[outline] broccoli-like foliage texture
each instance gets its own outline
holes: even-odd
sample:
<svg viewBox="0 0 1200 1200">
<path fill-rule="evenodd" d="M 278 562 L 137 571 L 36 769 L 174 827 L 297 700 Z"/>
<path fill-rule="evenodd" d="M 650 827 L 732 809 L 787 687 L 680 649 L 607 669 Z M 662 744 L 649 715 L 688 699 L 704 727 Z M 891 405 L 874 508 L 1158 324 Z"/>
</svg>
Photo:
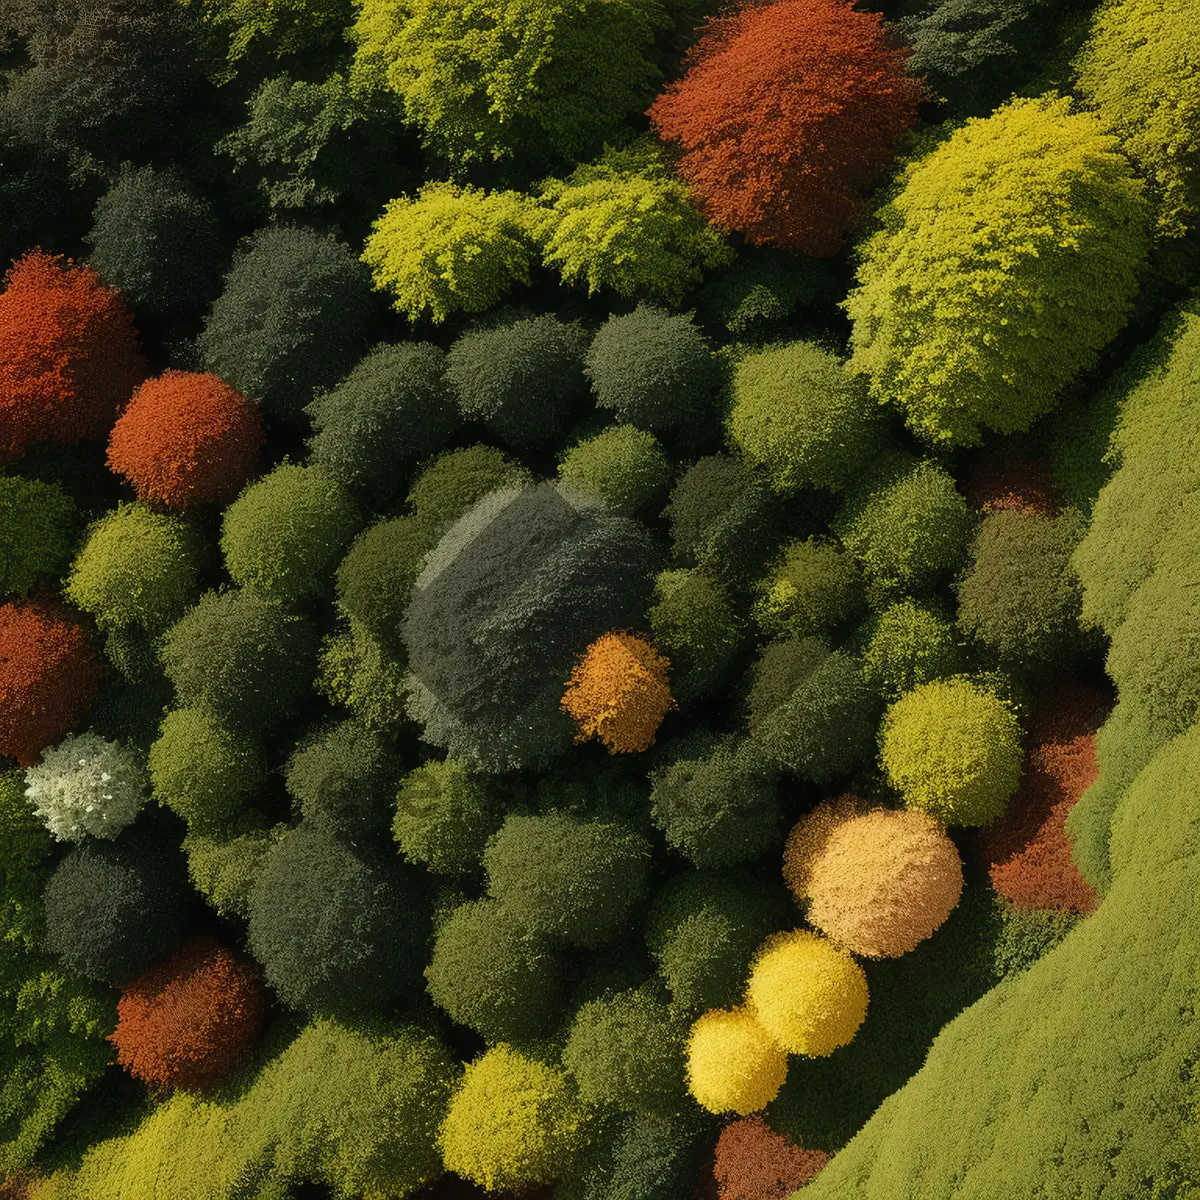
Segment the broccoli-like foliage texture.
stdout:
<svg viewBox="0 0 1200 1200">
<path fill-rule="evenodd" d="M 681 475 L 666 511 L 675 555 L 681 565 L 703 567 L 724 583 L 735 588 L 744 587 L 747 579 L 758 575 L 776 540 L 776 521 L 769 492 L 739 459 L 724 455 L 712 455 L 700 459 Z"/>
<path fill-rule="evenodd" d="M 446 1168 L 492 1192 L 551 1182 L 567 1167 L 587 1136 L 589 1116 L 567 1072 L 501 1043 L 468 1065 L 459 1088 L 454 1092 L 438 1138 Z"/>
<path fill-rule="evenodd" d="M 427 463 L 413 483 L 407 499 L 416 518 L 440 537 L 446 528 L 492 491 L 533 481 L 529 471 L 496 447 L 477 444 L 466 448 L 445 452 Z"/>
<path fill-rule="evenodd" d="M 595 737 L 612 753 L 628 753 L 644 751 L 652 745 L 659 725 L 674 703 L 669 687 L 669 662 L 642 638 L 630 633 L 610 632 L 590 645 L 572 673 L 561 703 L 578 725 L 577 741 Z"/>
<path fill-rule="evenodd" d="M 405 113 L 435 152 L 456 165 L 510 159 L 537 164 L 558 160 L 577 161 L 597 151 L 616 133 L 624 116 L 644 108 L 659 77 L 650 56 L 656 33 L 670 23 L 660 0 L 613 0 L 600 6 L 577 0 L 553 4 L 541 0 L 515 7 L 506 0 L 484 0 L 465 9 L 453 0 L 417 0 L 398 11 L 386 0 L 369 0 L 360 7 L 355 33 L 358 48 L 355 68 L 363 86 L 392 92 L 402 99 Z"/>
<path fill-rule="evenodd" d="M 397 149 L 392 107 L 355 93 L 340 73 L 319 82 L 295 80 L 286 72 L 265 79 L 246 102 L 246 121 L 219 142 L 216 150 L 230 157 L 235 172 L 253 183 L 260 196 L 276 211 L 325 208 L 345 199 L 375 202 L 377 189 L 390 185 Z"/>
<path fill-rule="evenodd" d="M 654 435 L 633 425 L 626 424 L 611 427 L 592 437 L 579 442 L 561 457 L 558 472 L 560 489 L 574 502 L 594 506 L 613 515 L 631 517 L 646 509 L 666 492 L 671 476 L 670 463 Z"/>
<path fill-rule="evenodd" d="M 304 822 L 271 846 L 258 870 L 248 901 L 248 948 L 264 969 L 266 978 L 287 1006 L 307 1012 L 353 1013 L 382 1008 L 413 986 L 419 970 L 418 948 L 425 937 L 425 920 L 413 889 L 392 862 L 357 850 L 327 830 Z M 312 913 L 320 913 L 320 922 L 313 924 Z"/>
<path fill-rule="evenodd" d="M 164 668 L 183 707 L 206 706 L 233 725 L 254 728 L 273 728 L 286 718 L 311 684 L 316 647 L 316 634 L 308 622 L 274 602 L 247 590 L 208 593 L 164 635 L 161 652 Z"/>
<path fill-rule="evenodd" d="M 801 637 L 830 632 L 853 614 L 859 603 L 861 584 L 855 560 L 833 544 L 810 538 L 788 543 L 771 573 L 760 582 L 754 614 L 759 625 L 767 635 Z"/>
<path fill-rule="evenodd" d="M 407 773 L 399 783 L 392 829 L 400 852 L 410 861 L 438 874 L 451 876 L 477 874 L 481 869 L 482 857 L 487 841 L 500 825 L 502 817 L 497 800 L 484 775 L 472 771 L 464 764 L 452 758 L 427 763 Z"/>
<path fill-rule="evenodd" d="M 173 0 L 76 0 L 56 8 L 19 0 L 4 7 L 0 30 L 24 40 L 27 56 L 23 65 L 7 70 L 0 123 L 23 141 L 65 157 L 77 171 L 114 171 L 124 162 L 163 148 L 173 140 L 191 105 L 201 98 L 200 81 L 205 59 L 186 8 Z"/>
<path fill-rule="evenodd" d="M 501 904 L 491 899 L 463 903 L 439 921 L 426 976 L 429 995 L 453 1020 L 474 1030 L 491 1044 L 505 1042 L 521 1044 L 546 1035 L 560 1012 L 562 1003 L 562 964 L 542 935 L 532 933 Z"/>
<path fill-rule="evenodd" d="M 299 745 L 285 766 L 285 784 L 301 815 L 309 824 L 322 826 L 351 839 L 385 828 L 399 770 L 399 762 L 379 736 L 361 723 L 351 719 L 320 727 Z"/>
<path fill-rule="evenodd" d="M 197 344 L 206 368 L 247 396 L 262 403 L 271 416 L 285 422 L 295 422 L 316 391 L 333 387 L 373 344 L 377 315 L 368 273 L 343 242 L 305 227 L 278 225 L 260 229 L 236 255 L 221 292 L 209 312 Z"/>
<path fill-rule="evenodd" d="M 79 530 L 78 510 L 74 500 L 56 483 L 0 474 L 0 597 L 21 597 L 40 580 L 61 575 L 72 557 Z"/>
<path fill-rule="evenodd" d="M 960 564 L 973 526 L 972 516 L 951 475 L 934 460 L 915 461 L 901 452 L 887 453 L 866 468 L 860 481 L 847 492 L 846 500 L 831 524 L 847 549 L 860 560 L 869 578 L 885 591 L 926 589 Z"/>
<path fill-rule="evenodd" d="M 573 1074 L 583 1099 L 597 1107 L 610 1106 L 629 1112 L 647 1112 L 668 1116 L 680 1110 L 686 1093 L 682 1027 L 651 986 L 611 994 L 583 1004 L 574 1015 L 563 1054 L 563 1065 Z"/>
<path fill-rule="evenodd" d="M 788 1067 L 787 1054 L 746 1006 L 732 1009 L 714 1009 L 704 1014 L 693 1024 L 687 1044 L 687 1076 L 690 1094 L 701 1107 L 716 1115 L 729 1112 L 745 1115 L 761 1110 L 777 1096 L 786 1078 Z"/>
<path fill-rule="evenodd" d="M 456 312 L 480 313 L 494 306 L 516 283 L 528 284 L 535 253 L 529 229 L 529 201 L 512 190 L 488 192 L 469 185 L 427 183 L 413 199 L 403 195 L 389 202 L 366 241 L 362 259 L 371 269 L 375 289 L 389 293 L 393 308 L 413 321 L 426 317 L 437 325 Z"/>
<path fill-rule="evenodd" d="M 208 1090 L 224 1081 L 245 1057 L 261 1033 L 266 1005 L 258 973 L 252 964 L 208 935 L 191 939 L 183 949 L 124 988 L 118 1007 L 118 1022 L 111 1039 L 117 1050 L 117 1062 L 137 1078 L 159 1093 L 179 1088 L 197 1091 Z"/>
<path fill-rule="evenodd" d="M 588 349 L 585 366 L 598 406 L 614 410 L 619 418 L 641 428 L 664 433 L 685 432 L 692 423 L 709 424 L 714 403 L 714 391 L 720 379 L 717 361 L 701 329 L 689 314 L 673 314 L 653 305 L 641 304 L 630 314 L 610 316 L 598 330 Z"/>
<path fill-rule="evenodd" d="M 543 447 L 553 442 L 587 393 L 582 369 L 586 335 L 578 324 L 564 322 L 549 314 L 497 323 L 463 335 L 453 344 L 447 357 L 446 378 L 464 418 L 482 421 L 493 434 L 514 447 Z"/>
<path fill-rule="evenodd" d="M 860 194 L 889 164 L 908 128 L 915 124 L 921 83 L 905 74 L 907 51 L 890 43 L 880 14 L 861 12 L 844 0 L 786 0 L 768 5 L 749 4 L 728 15 L 714 16 L 689 54 L 686 73 L 667 86 L 648 113 L 660 137 L 680 147 L 679 170 L 705 212 L 718 226 L 742 232 L 748 241 L 823 258 L 834 256 L 858 209 Z"/>
<path fill-rule="evenodd" d="M 140 499 L 176 510 L 193 504 L 231 501 L 250 475 L 264 440 L 264 423 L 259 410 L 240 393 L 212 374 L 169 370 L 138 387 L 110 433 L 107 464 L 134 487 Z"/>
<path fill-rule="evenodd" d="M 87 240 L 92 248 L 88 261 L 105 283 L 119 291 L 135 306 L 161 318 L 201 311 L 214 299 L 224 258 L 213 206 L 197 195 L 182 177 L 171 171 L 145 167 L 125 170 L 96 204 Z"/>
<path fill-rule="evenodd" d="M 1200 23 L 1191 7 L 1179 0 L 1110 0 L 1099 8 L 1075 65 L 1077 86 L 1084 99 L 1099 112 L 1143 175 L 1157 204 L 1158 230 L 1169 236 L 1181 236 L 1200 217 L 1200 138 L 1196 131 L 1200 116 L 1200 91 L 1192 64 L 1200 47 Z"/>
<path fill-rule="evenodd" d="M 228 726 L 206 707 L 175 709 L 164 716 L 158 738 L 151 747 L 147 761 L 154 797 L 186 821 L 191 832 L 219 829 L 237 812 L 266 777 L 265 752 L 255 739 Z"/>
<path fill-rule="evenodd" d="M 1056 404 L 1063 389 L 1097 361 L 1100 351 L 1125 325 L 1148 243 L 1149 208 L 1130 165 L 1097 114 L 1072 111 L 1069 98 L 1046 97 L 1013 100 L 985 119 L 972 119 L 924 157 L 912 162 L 879 230 L 864 245 L 856 284 L 844 305 L 853 322 L 851 369 L 868 375 L 873 398 L 897 405 L 917 435 L 944 446 L 978 445 L 986 431 L 1021 432 Z"/>
<path fill-rule="evenodd" d="M 111 840 L 135 818 L 148 794 L 146 771 L 134 751 L 90 732 L 80 735 L 70 735 L 54 747 L 44 751 L 38 763 L 26 770 L 26 797 L 36 815 L 57 840 L 78 842 L 89 836 Z"/>
<path fill-rule="evenodd" d="M 409 711 L 423 723 L 425 740 L 446 746 L 456 757 L 491 768 L 548 762 L 569 747 L 573 732 L 571 720 L 559 707 L 564 683 L 578 657 L 602 632 L 635 624 L 644 611 L 658 562 L 647 530 L 631 520 L 575 508 L 549 483 L 534 487 L 501 489 L 485 497 L 445 533 L 419 576 L 404 620 L 403 635 L 409 662 Z"/>
<path fill-rule="evenodd" d="M 529 930 L 589 948 L 611 939 L 626 927 L 630 915 L 645 895 L 651 848 L 644 838 L 622 823 L 600 820 L 580 820 L 564 812 L 551 811 L 540 815 L 511 814 L 488 843 L 484 855 L 489 894 Z"/>
<path fill-rule="evenodd" d="M 964 665 L 963 651 L 955 625 L 950 616 L 936 604 L 905 598 L 894 602 L 867 622 L 861 633 L 862 648 L 859 661 L 864 680 L 886 700 L 894 700 L 921 684 L 961 673 Z"/>
<path fill-rule="evenodd" d="M 646 298 L 678 306 L 688 291 L 701 282 L 705 270 L 731 263 L 735 252 L 692 203 L 688 188 L 668 170 L 661 150 L 646 141 L 621 149 L 606 148 L 599 160 L 578 167 L 564 180 L 545 180 L 538 189 L 544 206 L 530 217 L 534 235 L 541 242 L 544 265 L 559 272 L 565 284 L 586 285 L 589 296 L 604 289 L 626 299 Z"/>
<path fill-rule="evenodd" d="M 179 854 L 145 838 L 134 838 L 135 831 L 117 842 L 89 841 L 72 850 L 57 866 L 46 885 L 44 897 L 46 947 L 70 969 L 88 977 L 120 987 L 177 948 L 190 899 Z"/>
<path fill-rule="evenodd" d="M 803 487 L 839 488 L 861 471 L 879 449 L 883 429 L 877 406 L 870 403 L 862 380 L 849 374 L 841 360 L 815 344 L 800 341 L 760 351 L 742 359 L 734 370 L 728 430 L 730 441 L 751 464 L 764 470 L 775 491 L 788 495 Z"/>
<path fill-rule="evenodd" d="M 790 1053 L 815 1057 L 825 1057 L 852 1040 L 867 1014 L 868 983 L 861 967 L 848 953 L 809 930 L 798 930 L 769 938 L 753 962 L 747 985 L 747 1003 L 760 1023 L 783 1049 Z"/>
<path fill-rule="evenodd" d="M 294 601 L 331 592 L 333 572 L 362 520 L 359 508 L 343 486 L 324 466 L 285 463 L 263 478 L 251 483 L 225 512 L 222 522 L 221 547 L 228 570 L 235 583 L 273 600 Z"/>
<path fill-rule="evenodd" d="M 458 415 L 444 382 L 445 354 L 430 343 L 402 343 L 376 347 L 331 391 L 321 395 L 307 407 L 315 432 L 309 443 L 312 461 L 324 467 L 342 483 L 361 486 L 377 496 L 386 498 L 396 491 L 408 469 L 442 448 L 459 427 Z"/>
<path fill-rule="evenodd" d="M 1083 523 L 1073 508 L 1055 517 L 1019 511 L 989 513 L 982 521 L 970 549 L 967 569 L 958 584 L 958 624 L 963 633 L 977 640 L 1006 665 L 1029 668 L 1061 665 L 1080 644 L 1081 596 L 1079 583 L 1071 564 L 1071 557 L 1083 535 Z"/>
<path fill-rule="evenodd" d="M 983 825 L 1000 818 L 1017 787 L 1023 762 L 1022 729 L 1012 706 L 988 689 L 964 676 L 922 684 L 888 708 L 880 733 L 881 762 L 888 777 L 908 806 L 925 810 L 949 825 Z"/>
<path fill-rule="evenodd" d="M 745 627 L 724 588 L 708 574 L 697 569 L 663 571 L 656 577 L 653 604 L 647 616 L 657 644 L 671 661 L 671 691 L 680 702 L 693 700 L 714 690 L 733 662 L 744 641 Z"/>
<path fill-rule="evenodd" d="M 749 701 L 751 738 L 759 753 L 779 769 L 797 774 L 819 784 L 827 784 L 865 765 L 872 755 L 879 708 L 877 695 L 866 682 L 856 657 L 842 649 L 832 651 L 817 638 L 783 640 L 769 645 L 752 669 Z"/>
<path fill-rule="evenodd" d="M 196 594 L 202 546 L 195 530 L 177 515 L 161 513 L 145 503 L 123 504 L 91 526 L 81 550 L 73 562 L 65 591 L 67 598 L 93 617 L 101 630 L 116 629 L 134 625 L 158 634 L 182 614 Z"/>
<path fill-rule="evenodd" d="M 780 809 L 774 773 L 764 766 L 753 747 L 735 738 L 706 746 L 688 739 L 676 749 L 672 762 L 652 775 L 651 817 L 673 848 L 700 868 L 734 865 L 759 856 L 774 843 L 779 831 Z"/>
<path fill-rule="evenodd" d="M 647 919 L 646 944 L 670 993 L 672 1009 L 691 1018 L 708 1009 L 729 1007 L 741 998 L 752 957 L 767 936 L 787 921 L 789 907 L 785 892 L 760 874 L 716 873 L 688 870 L 670 879 L 655 896 Z"/>
<path fill-rule="evenodd" d="M 104 670 L 90 646 L 86 631 L 68 610 L 50 603 L 23 601 L 0 606 L 0 755 L 14 757 L 21 766 L 31 766 L 42 750 L 68 734 L 95 701 Z"/>
</svg>

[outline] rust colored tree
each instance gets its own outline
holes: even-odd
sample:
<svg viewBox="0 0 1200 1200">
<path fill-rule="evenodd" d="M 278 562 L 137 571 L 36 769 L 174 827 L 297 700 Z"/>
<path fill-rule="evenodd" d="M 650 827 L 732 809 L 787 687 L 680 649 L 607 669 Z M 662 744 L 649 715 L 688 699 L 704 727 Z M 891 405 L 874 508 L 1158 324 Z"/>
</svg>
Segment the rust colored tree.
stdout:
<svg viewBox="0 0 1200 1200">
<path fill-rule="evenodd" d="M 117 1062 L 154 1090 L 205 1090 L 219 1083 L 231 1073 L 261 1033 L 265 1010 L 264 994 L 257 969 L 241 955 L 222 946 L 210 935 L 193 938 L 178 954 L 150 970 L 125 989 L 118 1004 L 118 1024 L 110 1038 L 117 1050 Z"/>
<path fill-rule="evenodd" d="M 862 191 L 887 167 L 907 130 L 914 125 L 922 84 L 904 72 L 908 51 L 889 44 L 881 15 L 856 11 L 847 0 L 779 0 L 770 4 L 746 2 L 736 14 L 710 21 L 690 56 L 687 73 L 666 88 L 648 112 L 660 137 L 681 147 L 678 168 L 705 212 L 716 225 L 743 232 L 748 241 L 825 258 L 836 253 L 857 209 Z"/>
<path fill-rule="evenodd" d="M 5 290 L 0 295 L 0 462 L 20 458 L 30 443 L 45 441 L 71 442 L 104 436 L 121 407 L 145 375 L 145 363 L 138 350 L 138 339 L 131 314 L 118 292 L 104 286 L 92 268 L 75 264 L 70 260 L 34 249 L 17 261 L 7 273 Z"/>
<path fill-rule="evenodd" d="M 22 767 L 35 764 L 43 748 L 61 740 L 95 700 L 102 674 L 101 664 L 89 645 L 86 631 L 63 604 L 23 599 L 0 607 L 0 756 L 13 756 Z"/>
<path fill-rule="evenodd" d="M 244 396 L 213 374 L 170 371 L 141 385 L 111 431 L 107 461 L 112 470 L 128 479 L 141 498 L 180 509 L 194 502 L 227 502 L 236 496 L 250 474 L 266 432 L 260 412 Z"/>
<path fill-rule="evenodd" d="M 668 682 L 669 662 L 643 639 L 626 632 L 609 632 L 593 642 L 575 669 L 568 683 L 562 706 L 578 725 L 577 741 L 597 737 L 614 753 L 639 752 L 651 747 L 661 721 L 673 704 Z"/>
<path fill-rule="evenodd" d="M 830 1156 L 823 1151 L 803 1149 L 771 1128 L 761 1116 L 753 1115 L 735 1121 L 725 1126 L 717 1141 L 714 1171 L 719 1200 L 785 1200 L 794 1190 L 811 1182 L 827 1163 Z"/>
<path fill-rule="evenodd" d="M 1002 822 L 980 834 L 980 848 L 994 888 L 1020 910 L 1055 908 L 1086 914 L 1092 911 L 1098 899 L 1072 860 L 1064 825 L 1069 812 L 1100 771 L 1095 749 L 1095 735 L 1111 704 L 1100 692 L 1081 684 L 1062 684 L 1035 712 L 1030 731 L 1031 746 L 1021 784 Z"/>
</svg>

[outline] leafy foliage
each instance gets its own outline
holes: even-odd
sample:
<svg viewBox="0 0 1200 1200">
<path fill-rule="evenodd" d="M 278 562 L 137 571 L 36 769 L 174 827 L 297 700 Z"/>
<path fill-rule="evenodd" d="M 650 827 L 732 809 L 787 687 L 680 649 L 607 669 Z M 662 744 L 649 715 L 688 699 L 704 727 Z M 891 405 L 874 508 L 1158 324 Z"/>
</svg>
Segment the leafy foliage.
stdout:
<svg viewBox="0 0 1200 1200">
<path fill-rule="evenodd" d="M 323 466 L 286 463 L 250 485 L 225 512 L 222 522 L 221 547 L 228 571 L 236 584 L 275 600 L 292 601 L 329 591 L 334 566 L 343 554 L 361 520 L 359 509 L 342 485 Z"/>
<path fill-rule="evenodd" d="M 33 249 L 9 268 L 0 297 L 0 378 L 5 379 L 0 399 L 0 462 L 22 457 L 29 443 L 48 441 L 68 442 L 104 436 L 121 405 L 144 376 L 145 368 L 129 311 L 119 295 L 103 285 L 93 269 Z"/>
<path fill-rule="evenodd" d="M 239 727 L 270 727 L 285 719 L 311 677 L 316 640 L 306 620 L 248 590 L 206 593 L 164 636 L 161 652 L 164 668 L 183 707 L 208 706 L 220 717 Z"/>
<path fill-rule="evenodd" d="M 897 405 L 916 434 L 940 445 L 977 445 L 986 429 L 1007 433 L 1024 430 L 1056 404 L 1063 389 L 1096 362 L 1100 351 L 1124 326 L 1147 245 L 1148 207 L 1129 165 L 1096 115 L 1071 112 L 1069 99 L 1052 97 L 1013 100 L 988 117 L 969 121 L 940 145 L 907 166 L 902 187 L 886 209 L 881 227 L 863 247 L 856 287 L 844 304 L 853 322 L 851 369 L 868 375 L 873 398 Z"/>
<path fill-rule="evenodd" d="M 688 1083 L 692 1096 L 704 1108 L 713 1113 L 731 1112 L 744 1115 L 760 1110 L 777 1096 L 787 1074 L 787 1055 L 747 1007 L 728 1010 L 710 1010 L 694 1023 L 688 1043 Z"/>
<path fill-rule="evenodd" d="M 1000 817 L 1017 787 L 1023 758 L 1020 723 L 1012 707 L 995 694 L 964 676 L 922 684 L 893 704 L 886 713 L 881 733 L 881 761 L 890 781 L 910 807 L 922 809 L 951 825 L 983 825 Z"/>
<path fill-rule="evenodd" d="M 180 509 L 194 503 L 231 501 L 251 473 L 264 439 L 264 424 L 258 411 L 243 396 L 214 375 L 169 370 L 137 388 L 109 435 L 108 462 L 110 469 L 129 480 L 141 499 Z"/>
<path fill-rule="evenodd" d="M 465 334 L 452 345 L 446 362 L 446 378 L 464 417 L 483 422 L 494 435 L 514 447 L 544 446 L 552 442 L 584 395 L 582 368 L 585 334 L 580 326 L 545 315 L 500 322 Z"/>
<path fill-rule="evenodd" d="M 682 431 L 690 422 L 705 420 L 719 376 L 716 360 L 701 330 L 688 314 L 671 315 L 666 310 L 640 303 L 631 314 L 610 316 L 598 330 L 588 349 L 585 366 L 598 405 L 614 410 L 621 419 L 639 427 L 659 432 Z"/>
<path fill-rule="evenodd" d="M 629 424 L 611 427 L 593 437 L 578 443 L 564 454 L 559 465 L 559 486 L 574 501 L 594 505 L 613 515 L 631 517 L 637 515 L 665 492 L 671 477 L 670 463 L 653 434 Z"/>
<path fill-rule="evenodd" d="M 872 458 L 880 443 L 880 421 L 868 402 L 861 380 L 849 376 L 840 360 L 814 344 L 795 342 L 744 357 L 735 370 L 732 386 L 733 401 L 728 424 L 730 441 L 750 463 L 765 470 L 775 490 L 786 495 L 804 487 L 841 487 Z"/>
<path fill-rule="evenodd" d="M 744 233 L 749 241 L 821 257 L 834 255 L 857 210 L 859 194 L 889 163 L 907 129 L 915 122 L 920 83 L 905 76 L 905 51 L 889 46 L 880 15 L 860 12 L 841 0 L 787 0 L 768 6 L 747 4 L 734 14 L 711 20 L 690 55 L 688 72 L 668 86 L 649 111 L 659 136 L 680 146 L 679 170 L 714 223 Z"/>
<path fill-rule="evenodd" d="M 58 484 L 0 474 L 0 596 L 22 596 L 41 578 L 58 576 L 70 562 L 78 532 L 78 513 L 74 501 Z"/>
<path fill-rule="evenodd" d="M 413 200 L 403 196 L 391 201 L 375 224 L 365 246 L 363 260 L 371 269 L 375 288 L 391 293 L 393 307 L 414 321 L 427 315 L 434 323 L 442 323 L 454 312 L 479 313 L 491 308 L 515 283 L 529 283 L 533 249 L 528 236 L 529 210 L 527 201 L 515 191 L 487 192 L 468 185 L 462 187 L 449 183 L 428 183 Z"/>
<path fill-rule="evenodd" d="M 260 229 L 235 256 L 221 292 L 210 310 L 197 344 L 205 366 L 243 394 L 260 402 L 274 418 L 293 422 L 318 390 L 334 386 L 372 344 L 376 313 L 367 273 L 344 243 L 308 228 L 279 225 Z"/>
<path fill-rule="evenodd" d="M 672 664 L 671 691 L 681 702 L 693 699 L 713 689 L 730 666 L 742 644 L 745 628 L 721 585 L 699 569 L 662 571 L 655 580 L 654 603 L 647 614 L 656 644 L 662 648 Z"/>
<path fill-rule="evenodd" d="M 131 840 L 132 834 L 119 842 L 87 841 L 62 859 L 46 884 L 44 896 L 46 947 L 68 967 L 90 978 L 116 985 L 123 985 L 177 948 L 188 904 L 181 860 L 147 839 Z"/>
<path fill-rule="evenodd" d="M 1077 87 L 1087 102 L 1096 109 L 1118 136 L 1127 154 L 1142 171 L 1158 204 L 1157 224 L 1163 234 L 1178 237 L 1194 224 L 1200 209 L 1200 140 L 1195 133 L 1200 112 L 1200 92 L 1190 65 L 1200 43 L 1200 23 L 1189 6 L 1169 0 L 1108 0 L 1095 15 L 1089 38 L 1076 60 Z"/>
<path fill-rule="evenodd" d="M 38 763 L 27 769 L 25 794 L 35 813 L 58 841 L 80 841 L 88 835 L 111 840 L 135 818 L 147 795 L 147 778 L 143 766 L 129 749 L 89 732 L 81 735 L 70 735 L 56 746 L 44 751 Z"/>
<path fill-rule="evenodd" d="M 397 467 L 411 466 L 443 447 L 458 428 L 458 418 L 443 381 L 445 357 L 440 349 L 428 343 L 402 343 L 376 347 L 331 391 L 318 397 L 307 408 L 316 432 L 310 441 L 311 458 L 343 483 L 362 485 L 378 495 L 387 495 L 397 487 Z"/>
<path fill-rule="evenodd" d="M 564 180 L 546 180 L 538 191 L 545 209 L 531 215 L 532 229 L 542 248 L 544 266 L 558 270 L 565 284 L 586 284 L 589 296 L 603 288 L 625 298 L 649 298 L 678 306 L 690 288 L 700 283 L 705 270 L 730 263 L 734 253 L 691 202 L 688 189 L 668 171 L 661 152 L 649 143 L 637 143 L 621 151 L 608 147 L 597 161 L 579 166 Z"/>
<path fill-rule="evenodd" d="M 468 770 L 463 763 L 449 758 L 427 763 L 406 774 L 399 784 L 392 830 L 401 852 L 409 860 L 439 874 L 450 875 L 472 874 L 479 872 L 486 842 L 502 822 L 498 806 L 483 777 Z"/>
<path fill-rule="evenodd" d="M 515 5 L 504 0 L 485 0 L 466 9 L 452 0 L 414 0 L 397 10 L 385 0 L 369 0 L 360 9 L 356 30 L 358 71 L 364 86 L 388 90 L 401 97 L 408 119 L 418 127 L 432 149 L 455 164 L 519 157 L 539 162 L 551 158 L 578 160 L 599 149 L 625 115 L 643 107 L 657 79 L 649 54 L 656 31 L 667 23 L 664 7 L 656 1 L 616 0 L 599 6 L 578 0 L 553 5 L 537 0 Z"/>
<path fill-rule="evenodd" d="M 415 951 L 424 934 L 422 916 L 409 883 L 390 862 L 359 851 L 322 828 L 304 822 L 268 849 L 249 895 L 249 948 L 263 967 L 267 981 L 289 1007 L 317 1013 L 360 1012 L 383 1006 L 408 989 L 417 973 Z M 320 911 L 320 925 L 314 926 L 308 916 Z"/>
<path fill-rule="evenodd" d="M 153 632 L 161 631 L 184 611 L 195 594 L 199 574 L 200 546 L 195 532 L 180 517 L 155 511 L 150 505 L 123 504 L 94 523 L 73 563 L 65 596 L 95 619 L 101 630 L 136 625 Z"/>
</svg>

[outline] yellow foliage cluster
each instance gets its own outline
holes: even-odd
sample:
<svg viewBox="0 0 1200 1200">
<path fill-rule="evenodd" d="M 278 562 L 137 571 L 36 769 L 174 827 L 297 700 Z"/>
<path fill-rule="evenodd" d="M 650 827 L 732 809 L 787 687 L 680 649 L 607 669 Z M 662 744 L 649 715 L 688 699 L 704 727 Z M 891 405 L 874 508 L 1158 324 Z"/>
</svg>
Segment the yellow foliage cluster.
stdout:
<svg viewBox="0 0 1200 1200">
<path fill-rule="evenodd" d="M 597 736 L 612 753 L 638 752 L 650 748 L 663 718 L 674 703 L 668 684 L 669 662 L 643 639 L 629 633 L 617 631 L 605 634 L 590 645 L 568 682 L 562 705 L 579 726 L 577 741 Z"/>
<path fill-rule="evenodd" d="M 788 1053 L 825 1057 L 853 1039 L 866 1014 L 868 998 L 867 980 L 857 963 L 827 940 L 804 929 L 774 936 L 763 945 L 751 968 L 746 1005 L 730 1010 L 709 1010 L 694 1023 L 688 1045 L 688 1080 L 690 1091 L 699 1104 L 713 1113 L 734 1112 L 743 1116 L 759 1110 L 776 1097 L 786 1078 Z"/>
<path fill-rule="evenodd" d="M 798 899 L 806 900 L 808 921 L 843 947 L 866 958 L 896 957 L 906 953 L 938 929 L 958 903 L 964 883 L 959 853 L 936 818 L 916 810 L 867 809 L 852 796 L 822 804 L 796 824 L 788 838 L 784 861 L 784 879 Z"/>
</svg>

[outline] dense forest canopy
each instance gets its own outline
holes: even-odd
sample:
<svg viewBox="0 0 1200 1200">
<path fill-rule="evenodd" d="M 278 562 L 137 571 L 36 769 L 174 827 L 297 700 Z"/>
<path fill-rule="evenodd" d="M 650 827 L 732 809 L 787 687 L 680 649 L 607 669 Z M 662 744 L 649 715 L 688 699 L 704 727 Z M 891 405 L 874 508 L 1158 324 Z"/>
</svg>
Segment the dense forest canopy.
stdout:
<svg viewBox="0 0 1200 1200">
<path fill-rule="evenodd" d="M 779 1200 L 803 1189 L 814 1198 L 1181 1200 L 1200 1194 L 1200 816 L 1200 513 L 1200 6 L 1179 0 L 0 0 L 0 1196 L 17 1200 Z"/>
</svg>

